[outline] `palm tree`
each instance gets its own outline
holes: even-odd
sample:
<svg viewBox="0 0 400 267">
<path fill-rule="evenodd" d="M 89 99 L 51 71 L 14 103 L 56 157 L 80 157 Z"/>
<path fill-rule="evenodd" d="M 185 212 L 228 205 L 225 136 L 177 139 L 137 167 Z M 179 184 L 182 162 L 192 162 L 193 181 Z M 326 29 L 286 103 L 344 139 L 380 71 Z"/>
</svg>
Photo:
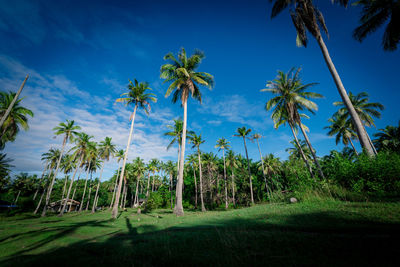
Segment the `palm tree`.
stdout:
<svg viewBox="0 0 400 267">
<path fill-rule="evenodd" d="M 117 158 L 118 165 L 117 176 L 116 174 L 115 184 L 113 192 L 112 200 L 110 205 L 110 209 L 112 208 L 114 201 L 117 188 L 119 175 L 120 170 L 120 166 L 119 162 L 124 159 L 124 151 L 123 149 L 119 149 L 114 156 L 116 158 Z"/>
<path fill-rule="evenodd" d="M 197 164 L 196 163 L 198 159 L 197 158 L 196 154 L 190 154 L 188 158 L 188 165 L 191 165 L 193 170 L 194 177 L 195 193 L 195 209 L 197 209 L 198 203 L 198 195 L 197 184 L 196 173 L 195 169 L 197 168 Z"/>
<path fill-rule="evenodd" d="M 299 67 L 295 72 L 293 68 L 286 74 L 281 71 L 278 71 L 278 75 L 275 80 L 267 82 L 267 88 L 260 90 L 273 93 L 276 96 L 269 100 L 266 105 L 266 109 L 269 110 L 274 107 L 276 107 L 272 115 L 274 121 L 278 121 L 277 126 L 285 122 L 281 118 L 284 113 L 285 118 L 291 127 L 293 133 L 293 125 L 297 124 L 301 130 L 306 141 L 309 147 L 318 170 L 321 177 L 325 178 L 313 148 L 306 133 L 305 127 L 301 121 L 301 117 L 305 115 L 299 113 L 299 111 L 306 110 L 313 114 L 319 107 L 309 99 L 312 98 L 323 98 L 321 94 L 305 91 L 310 87 L 314 86 L 316 83 L 303 84 L 299 76 L 301 70 Z"/>
<path fill-rule="evenodd" d="M 76 166 L 76 159 L 72 156 L 74 155 L 67 154 L 63 156 L 61 163 L 61 169 L 63 170 L 65 177 L 64 185 L 62 193 L 61 202 L 62 204 L 64 200 L 65 191 L 67 186 L 69 176 L 67 174 L 71 172 Z M 60 205 L 58 212 L 60 212 L 61 206 L 63 205 Z"/>
<path fill-rule="evenodd" d="M 271 181 L 276 182 L 271 178 L 273 178 L 272 175 L 276 175 L 280 170 L 281 166 L 279 158 L 276 157 L 272 154 L 268 154 L 263 158 L 264 166 L 260 166 L 264 168 L 265 173 L 269 176 Z"/>
<path fill-rule="evenodd" d="M 226 210 L 228 207 L 228 200 L 227 185 L 226 168 L 225 153 L 225 149 L 229 149 L 230 147 L 229 143 L 225 138 L 221 138 L 217 140 L 217 143 L 215 147 L 219 149 L 219 151 L 222 150 L 224 166 L 224 175 L 225 193 L 225 204 Z"/>
<path fill-rule="evenodd" d="M 67 192 L 66 200 L 63 205 L 63 207 L 60 212 L 59 216 L 63 216 L 67 203 L 69 199 L 72 188 L 77 171 L 79 168 L 80 170 L 83 165 L 83 161 L 89 150 L 90 139 L 94 138 L 93 137 L 93 136 L 86 135 L 88 134 L 82 132 L 77 134 L 76 138 L 74 138 L 75 146 L 71 148 L 70 152 L 71 151 L 74 151 L 73 155 L 76 161 L 76 158 L 78 161 L 71 179 L 71 182 Z"/>
<path fill-rule="evenodd" d="M 28 115 L 32 117 L 34 116 L 33 112 L 30 110 L 21 106 L 20 104 L 23 98 L 17 100 L 13 106 L 12 103 L 16 95 L 15 93 L 10 92 L 8 93 L 4 92 L 0 92 L 0 117 L 3 119 L 6 115 L 6 117 L 0 128 L 0 149 L 4 149 L 6 142 L 15 140 L 16 136 L 20 129 L 20 127 L 25 130 L 25 131 L 29 129 L 28 122 Z M 11 105 L 12 107 L 10 110 L 8 110 Z M 8 116 L 6 113 L 9 111 Z"/>
<path fill-rule="evenodd" d="M 382 40 L 382 44 L 385 51 L 393 51 L 397 49 L 397 46 L 400 41 L 400 31 L 398 25 L 400 17 L 400 2 L 397 0 L 386 0 L 382 1 L 370 0 L 359 0 L 352 4 L 362 6 L 360 21 L 360 25 L 353 31 L 353 37 L 357 40 L 361 42 L 370 34 L 374 32 L 383 25 L 386 24 L 385 31 Z M 347 7 L 349 0 L 336 0 L 333 2 L 338 2 Z"/>
<path fill-rule="evenodd" d="M 176 172 L 176 165 L 170 160 L 168 160 L 165 164 L 165 169 L 167 173 L 168 171 L 170 183 L 169 189 L 170 193 L 170 198 L 171 210 L 173 207 L 173 197 L 172 193 L 173 189 L 173 182 L 174 172 Z"/>
<path fill-rule="evenodd" d="M 349 98 L 357 113 L 362 122 L 362 125 L 365 131 L 365 126 L 370 127 L 375 126 L 374 122 L 373 117 L 380 118 L 382 114 L 378 111 L 384 109 L 384 106 L 382 104 L 375 102 L 369 102 L 369 98 L 368 93 L 364 92 L 354 95 L 349 91 Z M 341 116 L 350 121 L 350 116 L 344 105 L 342 101 L 338 101 L 333 103 L 336 106 L 340 107 L 336 114 Z M 371 140 L 367 134 L 368 141 L 369 141 L 373 149 L 376 155 L 376 151 Z"/>
<path fill-rule="evenodd" d="M 352 128 L 350 121 L 343 117 L 337 114 L 335 114 L 330 118 L 327 120 L 332 124 L 323 128 L 325 129 L 329 129 L 328 135 L 331 136 L 336 135 L 336 145 L 341 141 L 346 147 L 350 141 L 350 143 L 356 155 L 358 155 L 357 151 L 354 146 L 352 139 L 358 138 L 355 132 Z"/>
<path fill-rule="evenodd" d="M 184 111 L 183 122 L 182 139 L 179 163 L 179 174 L 177 184 L 177 195 L 175 212 L 178 217 L 184 215 L 182 203 L 184 157 L 186 140 L 187 118 L 187 102 L 189 95 L 201 102 L 201 93 L 199 89 L 199 85 L 207 87 L 211 89 L 214 83 L 212 75 L 204 72 L 195 72 L 204 57 L 204 53 L 197 51 L 191 56 L 188 59 L 184 47 L 178 54 L 178 61 L 172 53 L 168 53 L 164 58 L 168 63 L 161 66 L 161 78 L 165 79 L 165 82 L 171 82 L 171 83 L 166 92 L 166 98 L 175 90 L 172 99 L 173 103 L 176 103 L 180 97 Z"/>
<path fill-rule="evenodd" d="M 105 140 L 100 142 L 99 147 L 99 156 L 103 161 L 102 167 L 101 168 L 100 175 L 96 190 L 95 196 L 95 200 L 92 207 L 92 213 L 94 213 L 96 207 L 98 195 L 98 191 L 100 186 L 102 175 L 104 167 L 106 161 L 109 161 L 110 157 L 112 157 L 116 151 L 116 146 L 112 142 L 112 138 L 110 137 L 106 137 Z"/>
<path fill-rule="evenodd" d="M 259 143 L 259 139 L 263 137 L 261 136 L 263 135 L 256 133 L 252 135 L 250 140 L 252 141 L 256 140 L 260 156 L 261 165 L 262 169 L 263 176 L 265 184 L 265 187 L 269 196 L 270 196 L 270 190 L 269 190 L 265 174 L 264 168 L 264 164 L 262 155 Z"/>
<path fill-rule="evenodd" d="M 203 190 L 202 171 L 201 156 L 200 145 L 204 143 L 205 142 L 201 137 L 201 133 L 200 135 L 196 135 L 194 132 L 190 138 L 190 143 L 194 144 L 193 145 L 192 148 L 197 148 L 198 161 L 199 171 L 199 178 L 200 192 L 201 208 L 202 212 L 205 212 L 206 210 L 204 204 Z"/>
<path fill-rule="evenodd" d="M 134 203 L 131 205 L 135 206 L 134 205 L 139 203 L 139 188 L 140 178 L 144 175 L 146 168 L 145 164 L 141 158 L 139 157 L 137 157 L 133 162 L 133 173 L 136 178 L 136 186 Z"/>
<path fill-rule="evenodd" d="M 86 193 L 88 178 L 89 180 L 89 173 L 93 170 L 92 166 L 97 163 L 98 156 L 99 156 L 98 152 L 97 143 L 95 142 L 89 142 L 87 146 L 87 151 L 85 157 L 84 167 L 86 170 L 86 177 L 81 201 L 79 209 L 80 213 L 83 209 L 83 205 Z"/>
<path fill-rule="evenodd" d="M 55 135 L 64 135 L 64 137 L 60 154 L 57 163 L 54 173 L 53 177 L 49 185 L 47 192 L 45 205 L 41 215 L 42 217 L 46 215 L 47 206 L 49 205 L 50 198 L 55 180 L 58 173 L 58 172 L 65 147 L 68 141 L 72 141 L 74 137 L 74 136 L 78 134 L 77 130 L 81 129 L 80 126 L 75 125 L 74 119 L 73 121 L 66 120 L 66 123 L 59 123 L 59 126 L 53 128 L 53 131 L 55 131 Z"/>
<path fill-rule="evenodd" d="M 254 201 L 252 184 L 252 180 L 250 168 L 250 163 L 247 150 L 246 141 L 247 136 L 250 134 L 251 130 L 252 129 L 246 129 L 246 127 L 244 126 L 242 127 L 237 129 L 237 134 L 234 135 L 234 136 L 243 138 L 244 145 L 248 166 L 249 181 L 250 187 L 251 201 L 254 206 Z"/>
<path fill-rule="evenodd" d="M 132 136 L 135 118 L 137 108 L 142 108 L 148 115 L 151 109 L 150 101 L 156 102 L 157 100 L 154 94 L 147 92 L 152 89 L 150 88 L 148 82 L 138 82 L 135 78 L 134 82 L 129 81 L 128 89 L 127 93 L 122 94 L 123 98 L 120 98 L 115 101 L 119 102 L 123 102 L 127 105 L 134 105 L 134 110 L 130 118 L 132 120 L 128 140 L 121 171 L 119 181 L 116 197 L 116 201 L 114 202 L 114 206 L 112 212 L 112 218 L 116 219 L 118 212 L 118 207 L 121 191 L 125 168 Z"/>
<path fill-rule="evenodd" d="M 226 161 L 226 165 L 230 167 L 231 169 L 231 176 L 232 190 L 232 194 L 233 204 L 235 207 L 235 182 L 234 173 L 234 169 L 238 167 L 236 156 L 232 150 L 230 150 L 227 152 Z"/>
<path fill-rule="evenodd" d="M 305 141 L 304 140 L 300 140 L 297 142 L 294 140 L 290 141 L 290 143 L 294 146 L 285 150 L 290 153 L 289 159 L 299 159 L 303 157 L 303 155 L 304 155 L 307 161 L 311 160 L 312 155 Z"/>
<path fill-rule="evenodd" d="M 383 129 L 379 129 L 380 132 L 374 134 L 374 137 L 379 138 L 374 140 L 375 145 L 377 146 L 379 150 L 385 150 L 383 149 L 389 150 L 400 153 L 400 122 L 399 120 L 398 126 L 390 126 L 392 125 L 387 126 Z"/>
<path fill-rule="evenodd" d="M 153 174 L 152 193 L 154 190 L 154 183 L 155 179 L 154 175 L 159 169 L 159 160 L 154 158 L 155 159 L 151 159 L 148 165 L 148 168 Z M 146 196 L 149 196 L 150 178 L 150 175 L 149 177 L 147 187 L 147 191 Z"/>
<path fill-rule="evenodd" d="M 357 134 L 363 148 L 365 148 L 369 155 L 373 155 L 373 150 L 368 140 L 367 134 L 365 130 L 362 126 L 362 123 L 354 108 L 351 103 L 340 77 L 331 58 L 328 50 L 321 35 L 321 28 L 328 36 L 328 31 L 322 14 L 314 4 L 312 0 L 275 0 L 274 3 L 271 14 L 271 18 L 275 17 L 286 8 L 290 6 L 290 14 L 297 33 L 297 38 L 296 40 L 298 45 L 306 47 L 308 42 L 307 35 L 307 29 L 317 41 L 326 63 L 335 83 L 339 93 L 354 123 Z M 339 1 L 346 1 L 344 0 L 336 0 Z"/>
<path fill-rule="evenodd" d="M 5 157 L 8 155 L 1 153 L 0 154 L 0 191 L 3 189 L 8 182 L 8 177 L 11 170 L 11 166 L 12 167 L 14 166 L 9 163 L 13 160 Z M 38 188 L 37 191 L 39 188 L 38 186 Z"/>
</svg>

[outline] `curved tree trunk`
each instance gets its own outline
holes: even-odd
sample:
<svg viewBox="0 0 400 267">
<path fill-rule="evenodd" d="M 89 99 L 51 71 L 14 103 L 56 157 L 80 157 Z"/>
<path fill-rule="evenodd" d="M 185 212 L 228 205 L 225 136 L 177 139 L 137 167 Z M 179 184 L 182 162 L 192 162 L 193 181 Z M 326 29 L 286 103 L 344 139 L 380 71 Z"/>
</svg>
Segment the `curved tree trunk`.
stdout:
<svg viewBox="0 0 400 267">
<path fill-rule="evenodd" d="M 359 139 L 362 146 L 370 156 L 374 154 L 373 150 L 368 140 L 367 134 L 360 119 L 351 102 L 343 85 L 343 84 L 330 56 L 329 52 L 325 44 L 321 35 L 317 35 L 316 39 L 319 45 L 323 55 L 326 63 L 335 83 L 343 102 L 348 110 L 353 122 Z"/>
<path fill-rule="evenodd" d="M 316 165 L 319 173 L 321 177 L 321 178 L 325 179 L 325 177 L 322 171 L 322 169 L 317 158 L 313 148 L 309 140 L 308 135 L 307 135 L 301 122 L 301 121 L 298 123 L 303 135 L 310 150 L 314 160 L 314 162 Z"/>
<path fill-rule="evenodd" d="M 15 200 L 13 204 L 16 205 L 17 202 L 19 198 L 21 191 L 20 189 Z"/>
<path fill-rule="evenodd" d="M 134 125 L 135 117 L 137 109 L 137 104 L 136 104 L 133 112 L 131 125 L 130 132 L 128 139 L 127 146 L 124 157 L 122 168 L 119 180 L 118 188 L 116 196 L 116 200 L 112 211 L 112 218 L 116 219 L 115 218 L 117 217 L 118 211 L 119 200 L 121 192 L 123 177 L 124 177 L 125 167 L 127 159 L 129 148 L 132 136 Z"/>
<path fill-rule="evenodd" d="M 65 177 L 65 180 L 63 188 L 62 196 L 59 209 L 58 208 L 58 212 L 60 212 L 64 202 L 65 191 L 67 187 L 68 181 L 69 176 L 67 174 Z"/>
<path fill-rule="evenodd" d="M 225 208 L 228 209 L 228 200 L 227 185 L 226 169 L 226 164 L 225 159 L 224 148 L 223 150 L 223 154 L 224 170 L 224 177 L 225 193 Z"/>
<path fill-rule="evenodd" d="M 97 204 L 98 193 L 101 181 L 103 171 L 105 163 L 105 161 L 104 159 L 102 166 L 99 179 L 97 186 L 97 187 L 95 195 L 95 200 L 92 207 L 92 213 L 94 213 L 96 208 Z"/>
<path fill-rule="evenodd" d="M 32 213 L 35 215 L 36 215 L 40 207 L 41 203 L 43 199 L 43 197 L 45 194 L 47 189 L 44 188 L 40 198 L 37 206 L 34 212 Z"/>
<path fill-rule="evenodd" d="M 357 156 L 359 155 L 351 139 L 352 138 L 348 138 L 348 140 L 349 140 L 352 147 L 354 151 Z"/>
<path fill-rule="evenodd" d="M 70 205 L 69 206 L 68 212 L 71 212 L 72 206 L 72 201 L 74 201 L 75 194 L 77 189 L 80 178 L 80 176 L 81 172 L 78 176 L 78 178 L 76 182 L 75 188 L 74 189 L 71 200 L 72 200 Z"/>
<path fill-rule="evenodd" d="M 47 191 L 45 204 L 41 215 L 43 217 L 46 215 L 47 207 L 49 204 L 52 191 L 56 177 L 57 176 L 60 165 L 60 164 L 67 141 L 67 136 L 64 137 L 64 138 L 62 147 L 59 158 L 57 162 L 56 171 L 55 169 L 54 175 L 50 183 Z"/>
<path fill-rule="evenodd" d="M 250 163 L 247 150 L 246 141 L 244 136 L 243 138 L 244 144 L 246 156 L 248 164 L 249 183 L 250 185 L 251 201 L 254 206 L 253 188 L 252 187 L 252 180 L 250 168 Z"/>
<path fill-rule="evenodd" d="M 148 173 L 147 189 L 146 193 L 146 197 L 149 197 L 149 193 L 150 183 L 151 178 L 150 177 L 150 170 Z"/>
<path fill-rule="evenodd" d="M 201 153 L 199 147 L 198 148 L 198 154 L 199 170 L 199 178 L 200 192 L 201 208 L 202 212 L 205 212 L 206 210 L 204 204 L 203 189 L 202 172 L 201 158 L 200 153 Z"/>
<path fill-rule="evenodd" d="M 195 209 L 197 209 L 198 198 L 197 194 L 198 196 L 197 191 L 197 183 L 196 174 L 194 166 L 193 167 L 194 178 L 195 188 Z"/>
<path fill-rule="evenodd" d="M 296 134 L 292 125 L 291 124 L 290 122 L 289 125 L 291 129 L 293 135 L 295 139 L 295 141 L 299 149 L 302 156 L 303 160 L 305 163 L 309 171 L 312 178 L 314 178 L 314 175 L 308 161 L 305 156 L 303 151 L 299 142 Z"/>
<path fill-rule="evenodd" d="M 35 200 L 37 195 L 40 188 L 40 185 L 44 177 L 45 172 L 46 172 L 49 165 L 49 160 L 47 160 L 45 166 L 45 167 L 42 173 L 41 177 L 39 181 L 39 185 L 36 191 L 35 192 L 34 197 L 33 195 L 33 200 Z"/>
<path fill-rule="evenodd" d="M 115 182 L 115 186 L 114 186 L 112 198 L 109 209 L 111 209 L 113 205 L 114 200 L 117 187 L 117 182 Z M 118 175 L 117 176 L 118 178 Z"/>
<path fill-rule="evenodd" d="M 83 205 L 86 191 L 87 185 L 89 174 L 90 169 L 91 165 L 91 161 L 90 161 L 88 166 L 85 182 L 82 198 L 79 209 L 79 212 L 81 212 L 83 208 Z"/>
<path fill-rule="evenodd" d="M 64 212 L 66 208 L 67 202 L 68 202 L 72 187 L 77 170 L 79 169 L 84 155 L 82 154 L 78 163 L 75 169 L 73 176 L 71 180 L 70 186 L 69 186 L 66 198 L 66 201 L 64 201 L 62 209 L 60 212 L 59 216 L 63 216 Z"/>
<path fill-rule="evenodd" d="M 179 174 L 176 188 L 177 192 L 176 206 L 174 211 L 177 216 L 183 216 L 184 214 L 183 206 L 182 202 L 183 192 L 183 182 L 184 162 L 185 146 L 186 142 L 187 120 L 187 99 L 185 99 L 183 104 L 184 110 L 183 122 L 182 139 L 179 164 Z"/>
</svg>

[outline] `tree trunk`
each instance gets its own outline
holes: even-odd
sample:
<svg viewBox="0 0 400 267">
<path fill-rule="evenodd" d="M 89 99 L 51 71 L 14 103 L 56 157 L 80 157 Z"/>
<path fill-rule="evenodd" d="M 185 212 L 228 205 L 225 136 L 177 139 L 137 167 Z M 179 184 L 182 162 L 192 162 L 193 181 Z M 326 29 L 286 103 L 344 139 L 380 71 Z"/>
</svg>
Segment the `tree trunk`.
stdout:
<svg viewBox="0 0 400 267">
<path fill-rule="evenodd" d="M 179 166 L 181 149 L 181 144 L 182 140 L 180 140 L 180 143 L 178 140 L 178 150 L 177 167 L 177 171 L 176 184 L 178 183 L 179 171 Z M 174 210 L 176 206 L 177 194 L 177 184 L 175 187 L 175 203 L 174 203 L 175 205 Z"/>
<path fill-rule="evenodd" d="M 231 181 L 232 179 L 232 192 L 233 204 L 234 208 L 236 206 L 235 201 L 235 188 L 234 175 L 234 171 L 232 166 Z"/>
<path fill-rule="evenodd" d="M 172 182 L 173 176 L 171 172 L 170 175 L 170 195 L 171 209 L 173 209 L 173 199 L 172 195 L 173 189 L 173 180 Z"/>
<path fill-rule="evenodd" d="M 183 192 L 183 182 L 184 162 L 185 146 L 186 142 L 187 120 L 187 99 L 185 99 L 183 104 L 184 110 L 183 122 L 182 141 L 180 154 L 179 169 L 179 174 L 176 188 L 177 192 L 176 206 L 174 211 L 177 217 L 178 216 L 183 216 L 184 214 L 183 206 L 182 202 Z"/>
<path fill-rule="evenodd" d="M 76 183 L 72 196 L 71 200 L 72 200 L 70 205 L 69 206 L 68 212 L 71 212 L 72 206 L 72 201 L 74 201 L 75 193 L 76 193 L 76 189 L 77 189 L 80 178 L 81 172 L 80 172 L 78 176 L 78 178 L 76 182 Z M 81 170 L 82 172 L 82 169 Z"/>
<path fill-rule="evenodd" d="M 138 206 L 139 204 L 138 197 L 139 185 L 140 177 L 137 178 L 136 188 L 134 206 L 137 204 Z"/>
<path fill-rule="evenodd" d="M 197 195 L 197 182 L 195 170 L 194 165 L 193 167 L 194 178 L 195 188 L 195 209 L 197 209 L 198 198 Z"/>
<path fill-rule="evenodd" d="M 12 101 L 8 107 L 6 111 L 2 117 L 0 121 L 0 128 L 1 128 L 7 118 L 19 96 L 22 91 L 23 88 L 26 82 L 29 77 L 29 74 L 27 74 L 24 80 L 16 94 Z"/>
<path fill-rule="evenodd" d="M 82 154 L 78 163 L 75 169 L 73 176 L 71 180 L 70 186 L 69 186 L 67 194 L 66 199 L 63 204 L 62 210 L 61 210 L 59 215 L 60 217 L 63 216 L 64 212 L 66 208 L 67 203 L 69 199 L 70 194 L 74 180 L 76 173 L 81 164 L 84 155 Z"/>
<path fill-rule="evenodd" d="M 39 190 L 41 186 L 40 186 L 42 181 L 44 177 L 45 172 L 46 172 L 49 165 L 48 162 L 49 164 L 49 160 L 47 160 L 45 166 L 44 170 L 43 171 L 40 179 L 39 182 L 40 183 L 36 191 L 35 192 L 34 197 L 33 195 L 33 200 L 35 200 Z"/>
<path fill-rule="evenodd" d="M 121 208 L 125 209 L 126 205 L 126 201 L 128 189 L 128 185 L 125 179 L 124 184 L 125 182 L 124 188 L 124 192 L 125 190 L 124 194 L 123 207 Z"/>
<path fill-rule="evenodd" d="M 225 208 L 228 209 L 228 200 L 227 185 L 226 169 L 225 157 L 224 150 L 223 148 L 223 153 L 224 169 L 224 176 L 225 192 Z"/>
<path fill-rule="evenodd" d="M 370 155 L 374 155 L 373 150 L 368 140 L 367 134 L 360 119 L 351 102 L 344 87 L 339 75 L 333 63 L 328 50 L 325 44 L 321 35 L 317 35 L 316 39 L 319 45 L 323 55 L 326 63 L 335 83 L 343 102 L 348 110 L 353 122 L 359 139 L 362 146 L 366 151 Z"/>
<path fill-rule="evenodd" d="M 64 202 L 65 191 L 67 187 L 68 181 L 68 177 L 70 176 L 66 175 L 65 178 L 65 180 L 63 188 L 62 197 L 60 202 L 60 206 L 58 210 L 58 212 L 60 212 Z"/>
<path fill-rule="evenodd" d="M 252 187 L 252 180 L 250 168 L 250 163 L 247 150 L 246 142 L 245 137 L 243 137 L 245 150 L 247 160 L 248 164 L 249 181 L 250 185 L 251 201 L 254 206 L 253 188 Z"/>
<path fill-rule="evenodd" d="M 15 200 L 13 204 L 16 205 L 17 202 L 19 198 L 21 191 L 20 189 Z"/>
<path fill-rule="evenodd" d="M 50 183 L 47 191 L 45 204 L 42 212 L 41 217 L 43 217 L 46 215 L 47 207 L 49 204 L 52 191 L 56 177 L 57 176 L 60 165 L 61 160 L 63 155 L 64 149 L 67 142 L 67 136 L 64 137 L 64 138 L 62 147 L 59 158 L 57 162 L 56 171 L 55 169 L 54 175 Z"/>
<path fill-rule="evenodd" d="M 91 197 L 91 194 L 92 184 L 90 184 L 89 189 L 88 197 L 87 204 L 85 210 L 86 211 L 88 211 L 89 206 Z"/>
<path fill-rule="evenodd" d="M 201 208 L 202 212 L 205 212 L 206 210 L 204 204 L 203 189 L 202 172 L 202 168 L 201 161 L 200 150 L 198 146 L 198 154 L 199 170 L 199 178 L 200 192 Z"/>
<path fill-rule="evenodd" d="M 149 193 L 150 181 L 151 180 L 150 175 L 150 170 L 148 173 L 147 189 L 146 193 L 146 197 L 149 197 Z"/>
<path fill-rule="evenodd" d="M 352 138 L 348 138 L 348 140 L 349 140 L 352 147 L 354 151 L 357 156 L 359 155 L 351 139 Z"/>
<path fill-rule="evenodd" d="M 33 214 L 36 215 L 40 207 L 41 203 L 43 199 L 44 194 L 45 196 L 46 190 L 47 189 L 43 188 L 43 191 L 41 195 L 40 199 L 36 208 Z"/>
<path fill-rule="evenodd" d="M 96 208 L 97 203 L 96 203 L 97 201 L 99 188 L 100 186 L 102 175 L 105 163 L 105 161 L 104 159 L 102 166 L 99 179 L 97 186 L 96 192 L 95 195 L 95 201 L 92 207 L 92 213 L 94 213 Z"/>
<path fill-rule="evenodd" d="M 122 182 L 124 175 L 125 167 L 127 159 L 130 143 L 131 141 L 134 124 L 137 107 L 137 104 L 135 104 L 134 112 L 133 113 L 132 120 L 129 137 L 128 138 L 127 146 L 124 157 L 122 168 L 119 181 L 117 193 L 116 198 L 112 212 L 112 218 L 114 218 L 115 219 L 117 217 L 118 211 L 119 200 L 121 192 Z"/>
<path fill-rule="evenodd" d="M 83 193 L 82 198 L 79 209 L 79 212 L 81 212 L 83 208 L 84 199 L 86 191 L 88 178 L 89 177 L 89 173 L 91 165 L 91 161 L 90 161 L 88 166 L 85 182 L 84 189 Z"/>
<path fill-rule="evenodd" d="M 309 140 L 308 135 L 307 135 L 301 122 L 301 121 L 298 123 L 303 135 L 310 150 L 314 160 L 314 162 L 316 165 L 319 173 L 321 177 L 321 178 L 325 179 L 325 177 L 322 171 L 322 169 L 319 163 L 313 148 Z"/>
<path fill-rule="evenodd" d="M 256 139 L 259 152 L 261 161 L 262 171 L 265 184 L 265 187 L 269 198 L 271 198 L 271 190 L 269 189 L 266 177 L 264 168 L 264 164 L 262 155 L 259 143 L 259 141 L 260 140 Z"/>
<path fill-rule="evenodd" d="M 295 139 L 295 141 L 297 145 L 298 146 L 303 159 L 303 160 L 308 168 L 310 173 L 311 177 L 314 178 L 314 175 L 308 161 L 305 156 L 305 155 L 297 138 L 297 135 L 296 135 L 293 127 L 291 123 L 289 123 L 289 125 L 291 129 L 293 135 Z"/>
<path fill-rule="evenodd" d="M 155 190 L 155 172 L 153 172 L 153 177 L 152 188 L 152 192 L 156 191 Z"/>
<path fill-rule="evenodd" d="M 115 186 L 114 186 L 112 198 L 109 209 L 111 209 L 113 205 L 114 200 L 117 187 L 117 182 L 115 182 Z M 117 176 L 118 178 L 118 175 Z"/>
</svg>

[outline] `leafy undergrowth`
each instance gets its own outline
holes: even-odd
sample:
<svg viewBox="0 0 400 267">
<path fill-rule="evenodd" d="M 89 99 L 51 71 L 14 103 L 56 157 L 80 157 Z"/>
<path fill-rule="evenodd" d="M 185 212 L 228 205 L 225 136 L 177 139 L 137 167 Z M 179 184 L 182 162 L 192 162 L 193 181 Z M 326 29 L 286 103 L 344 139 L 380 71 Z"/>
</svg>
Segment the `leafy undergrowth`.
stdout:
<svg viewBox="0 0 400 267">
<path fill-rule="evenodd" d="M 0 266 L 114 266 L 207 265 L 217 266 L 236 265 L 256 266 L 261 265 L 295 266 L 314 265 L 322 266 L 353 265 L 399 265 L 400 239 L 400 203 L 373 203 L 326 201 L 292 204 L 265 204 L 237 210 L 200 212 L 186 211 L 184 217 L 175 217 L 170 210 L 156 210 L 150 213 L 137 215 L 134 209 L 121 213 L 117 220 L 111 220 L 109 211 L 95 213 L 67 214 L 61 218 L 54 216 L 39 218 L 26 214 L 7 217 L 4 213 L 0 218 Z"/>
</svg>

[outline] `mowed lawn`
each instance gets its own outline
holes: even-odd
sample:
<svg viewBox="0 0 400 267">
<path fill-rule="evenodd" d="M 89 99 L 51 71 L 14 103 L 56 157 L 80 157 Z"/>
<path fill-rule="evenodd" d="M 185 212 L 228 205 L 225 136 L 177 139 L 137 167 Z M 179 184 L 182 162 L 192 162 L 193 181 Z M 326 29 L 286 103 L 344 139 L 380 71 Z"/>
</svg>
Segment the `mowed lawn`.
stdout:
<svg viewBox="0 0 400 267">
<path fill-rule="evenodd" d="M 188 266 L 198 265 L 215 266 L 228 265 L 257 266 L 302 266 L 307 265 L 330 266 L 363 266 L 368 265 L 391 266 L 400 266 L 400 203 L 364 203 L 329 201 L 291 204 L 265 204 L 252 207 L 226 211 L 211 211 L 205 213 L 186 211 L 185 216 L 177 218 L 168 210 L 157 210 L 147 214 L 136 214 L 136 210 L 129 210 L 121 214 L 116 221 L 111 220 L 109 211 L 95 213 L 67 214 L 63 217 L 50 216 L 41 219 L 28 214 L 13 216 L 0 215 L 0 266 L 159 266 L 163 265 Z"/>
</svg>

